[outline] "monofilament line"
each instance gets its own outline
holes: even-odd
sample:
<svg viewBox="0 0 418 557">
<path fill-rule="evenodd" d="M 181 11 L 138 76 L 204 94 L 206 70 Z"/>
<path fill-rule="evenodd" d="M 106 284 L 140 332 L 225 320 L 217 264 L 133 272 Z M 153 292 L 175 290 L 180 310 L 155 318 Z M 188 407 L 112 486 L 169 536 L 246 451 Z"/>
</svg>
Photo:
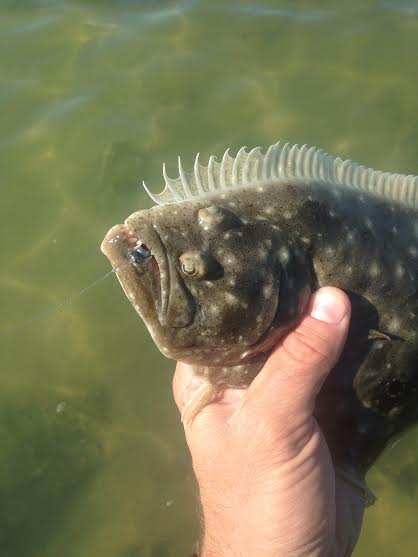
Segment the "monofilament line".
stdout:
<svg viewBox="0 0 418 557">
<path fill-rule="evenodd" d="M 46 309 L 22 322 L 0 330 L 0 338 L 4 337 L 14 332 L 19 331 L 27 327 L 33 323 L 51 314 L 58 312 L 78 298 L 108 278 L 108 277 L 126 266 L 131 265 L 130 261 L 125 265 L 115 268 L 98 278 L 88 285 L 65 299 L 61 302 L 51 307 Z"/>
</svg>

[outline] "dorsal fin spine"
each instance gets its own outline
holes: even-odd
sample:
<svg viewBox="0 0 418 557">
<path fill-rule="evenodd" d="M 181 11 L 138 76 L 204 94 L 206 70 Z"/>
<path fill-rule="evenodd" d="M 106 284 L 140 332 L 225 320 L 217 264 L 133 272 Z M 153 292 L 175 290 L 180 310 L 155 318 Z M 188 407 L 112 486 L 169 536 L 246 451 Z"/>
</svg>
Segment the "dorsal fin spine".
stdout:
<svg viewBox="0 0 418 557">
<path fill-rule="evenodd" d="M 220 185 L 222 189 L 223 189 L 227 187 L 226 172 L 227 163 L 229 148 L 225 151 L 221 162 L 220 173 Z"/>
<path fill-rule="evenodd" d="M 304 167 L 304 173 L 305 171 L 307 175 L 312 175 L 313 177 L 315 173 L 315 169 L 313 167 L 313 153 L 312 148 L 307 147 L 306 151 Z"/>
<path fill-rule="evenodd" d="M 275 145 L 271 145 L 268 149 L 266 154 L 262 163 L 261 175 L 261 179 L 265 181 L 267 181 L 270 177 L 271 162 L 272 154 L 274 150 Z"/>
<path fill-rule="evenodd" d="M 159 204 L 159 195 L 162 195 L 160 194 L 153 194 L 146 185 L 144 180 L 143 182 L 142 180 L 142 185 L 146 192 L 149 196 L 155 203 Z"/>
<path fill-rule="evenodd" d="M 199 163 L 199 153 L 196 154 L 194 165 L 194 172 L 196 187 L 199 194 L 202 195 L 205 193 L 203 187 L 202 182 L 201 171 L 201 167 Z"/>
<path fill-rule="evenodd" d="M 270 166 L 270 177 L 275 179 L 278 175 L 278 163 L 279 143 L 281 142 L 278 142 L 274 145 L 273 145 L 271 161 Z"/>
<path fill-rule="evenodd" d="M 280 151 L 278 159 L 278 177 L 281 178 L 286 175 L 287 169 L 287 163 L 289 151 L 289 143 L 285 143 L 283 147 L 282 151 Z"/>
<path fill-rule="evenodd" d="M 288 159 L 288 171 L 291 177 L 295 177 L 296 176 L 295 165 L 295 160 L 297 156 L 299 151 L 299 147 L 297 143 L 291 147 Z"/>
<path fill-rule="evenodd" d="M 416 177 L 410 174 L 410 178 L 408 186 L 409 186 L 408 197 L 408 202 L 411 203 L 416 200 L 417 194 L 418 181 Z"/>
<path fill-rule="evenodd" d="M 389 182 L 390 174 L 384 172 L 378 177 L 378 181 L 376 190 L 379 194 L 384 195 L 385 190 L 386 186 Z"/>
<path fill-rule="evenodd" d="M 187 176 L 184 170 L 182 165 L 180 156 L 178 156 L 178 164 L 179 174 L 185 195 L 185 198 L 191 198 L 192 196 L 192 191 L 191 191 Z"/>
<path fill-rule="evenodd" d="M 312 153 L 311 158 L 312 171 L 314 179 L 319 180 L 321 177 L 321 168 L 320 157 L 319 155 L 320 151 L 316 151 L 315 148 L 311 148 Z"/>
<path fill-rule="evenodd" d="M 166 171 L 166 166 L 164 162 L 163 165 L 163 175 L 167 189 L 169 190 L 172 196 L 174 201 L 181 201 L 182 199 L 176 190 L 173 185 L 173 181 L 169 178 Z"/>
<path fill-rule="evenodd" d="M 384 189 L 383 193 L 384 197 L 390 198 L 392 195 L 392 191 L 395 187 L 396 189 L 396 185 L 398 182 L 398 178 L 399 174 L 389 174 L 388 179 L 386 180 Z"/>
<path fill-rule="evenodd" d="M 354 186 L 358 188 L 359 186 L 359 180 L 361 173 L 361 168 L 359 165 L 355 165 L 355 167 L 353 171 L 352 178 Z"/>
<path fill-rule="evenodd" d="M 297 160 L 296 167 L 298 175 L 298 176 L 309 175 L 306 171 L 306 167 L 309 162 L 307 158 L 306 154 L 308 150 L 306 144 L 305 144 L 303 145 L 302 145 L 297 156 Z"/>
<path fill-rule="evenodd" d="M 215 186 L 213 172 L 213 168 L 215 160 L 216 157 L 213 155 L 209 158 L 207 170 L 208 182 L 208 186 L 210 191 L 215 191 Z"/>
<path fill-rule="evenodd" d="M 345 160 L 343 163 L 343 179 L 342 183 L 352 183 L 352 179 L 353 171 L 355 166 L 352 162 L 351 160 Z"/>
<path fill-rule="evenodd" d="M 249 162 L 249 178 L 250 182 L 256 182 L 260 180 L 259 172 L 260 168 L 259 167 L 259 163 L 260 147 L 256 147 L 251 150 L 248 156 Z"/>
<path fill-rule="evenodd" d="M 245 156 L 246 152 L 246 147 L 244 146 L 239 149 L 239 150 L 236 156 L 233 164 L 232 173 L 232 182 L 233 186 L 238 186 L 240 182 L 240 178 L 238 172 L 240 163 L 243 157 Z"/>
<path fill-rule="evenodd" d="M 242 173 L 242 179 L 241 183 L 243 184 L 248 183 L 249 179 L 249 170 L 250 160 L 251 150 L 247 155 L 245 162 L 243 166 Z"/>
<path fill-rule="evenodd" d="M 291 148 L 290 162 L 290 166 L 292 174 L 292 176 L 297 177 L 295 178 L 299 177 L 299 159 L 300 151 L 301 147 L 297 144 Z"/>
</svg>

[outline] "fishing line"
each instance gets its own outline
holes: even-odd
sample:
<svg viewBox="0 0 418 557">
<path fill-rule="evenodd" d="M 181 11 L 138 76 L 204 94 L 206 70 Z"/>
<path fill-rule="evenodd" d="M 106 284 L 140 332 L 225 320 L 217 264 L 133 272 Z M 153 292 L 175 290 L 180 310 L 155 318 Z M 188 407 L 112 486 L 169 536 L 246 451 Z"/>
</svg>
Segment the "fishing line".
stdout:
<svg viewBox="0 0 418 557">
<path fill-rule="evenodd" d="M 27 327 L 33 323 L 51 314 L 58 312 L 66 306 L 71 304 L 76 299 L 83 295 L 97 285 L 106 280 L 109 276 L 130 265 L 132 265 L 132 261 L 129 261 L 124 264 L 111 270 L 104 275 L 98 278 L 83 288 L 57 304 L 40 312 L 20 323 L 8 327 L 4 329 L 0 330 L 0 339 L 14 332 L 19 331 Z"/>
</svg>

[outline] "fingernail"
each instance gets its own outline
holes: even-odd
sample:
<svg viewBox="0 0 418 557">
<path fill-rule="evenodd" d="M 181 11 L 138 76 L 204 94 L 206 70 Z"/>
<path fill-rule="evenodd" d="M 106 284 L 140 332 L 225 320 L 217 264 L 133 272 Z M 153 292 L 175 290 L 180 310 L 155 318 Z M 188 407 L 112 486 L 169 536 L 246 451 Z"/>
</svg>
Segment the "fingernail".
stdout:
<svg viewBox="0 0 418 557">
<path fill-rule="evenodd" d="M 312 306 L 310 313 L 311 316 L 321 321 L 331 324 L 336 324 L 340 323 L 347 313 L 347 306 L 341 298 L 328 292 L 322 292 L 320 291 L 314 295 Z"/>
</svg>

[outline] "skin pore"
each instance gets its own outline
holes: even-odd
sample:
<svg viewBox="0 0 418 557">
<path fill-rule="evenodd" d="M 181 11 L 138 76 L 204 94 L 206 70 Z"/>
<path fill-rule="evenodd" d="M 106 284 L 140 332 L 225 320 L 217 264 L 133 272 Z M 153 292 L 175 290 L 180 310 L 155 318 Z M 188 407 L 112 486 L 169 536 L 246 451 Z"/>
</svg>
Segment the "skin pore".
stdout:
<svg viewBox="0 0 418 557">
<path fill-rule="evenodd" d="M 363 516 L 364 502 L 359 492 L 343 480 L 336 478 L 328 447 L 313 415 L 315 399 L 327 375 L 338 360 L 346 339 L 350 318 L 350 303 L 343 291 L 330 287 L 319 289 L 312 297 L 306 313 L 297 328 L 282 340 L 248 390 L 228 389 L 222 398 L 203 409 L 190 424 L 185 425 L 185 433 L 199 487 L 203 518 L 203 534 L 199 550 L 200 557 L 341 557 L 351 555 L 359 535 Z M 193 375 L 189 365 L 178 363 L 173 382 L 174 397 L 181 413 L 192 393 L 199 387 L 199 378 Z"/>
</svg>

